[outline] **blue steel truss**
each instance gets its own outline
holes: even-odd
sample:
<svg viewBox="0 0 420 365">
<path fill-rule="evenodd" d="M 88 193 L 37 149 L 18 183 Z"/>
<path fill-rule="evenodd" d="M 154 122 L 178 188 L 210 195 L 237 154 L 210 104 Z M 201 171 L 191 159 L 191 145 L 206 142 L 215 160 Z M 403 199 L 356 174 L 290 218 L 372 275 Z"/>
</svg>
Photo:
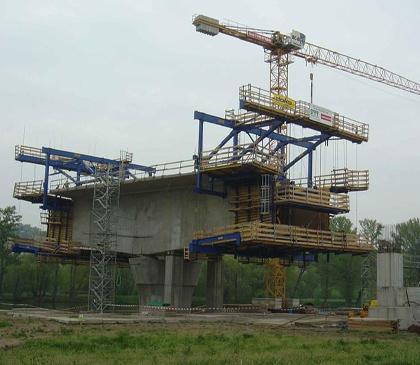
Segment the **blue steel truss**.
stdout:
<svg viewBox="0 0 420 365">
<path fill-rule="evenodd" d="M 49 182 L 50 176 L 61 174 L 71 181 L 77 186 L 87 182 L 80 177 L 94 176 L 98 168 L 102 165 L 110 165 L 119 170 L 122 161 L 62 150 L 46 147 L 42 147 L 39 153 L 34 153 L 30 150 L 24 148 L 18 149 L 15 158 L 18 161 L 45 166 L 43 186 L 43 192 L 41 209 L 48 210 L 67 210 L 69 207 L 69 199 L 49 195 Z M 130 163 L 124 163 L 124 179 L 128 178 L 133 175 L 132 171 L 143 171 L 147 173 L 151 176 L 156 172 L 155 168 L 137 164 Z M 73 177 L 70 172 L 77 173 Z M 49 172 L 52 167 L 53 173 Z"/>
<path fill-rule="evenodd" d="M 215 155 L 219 149 L 226 145 L 232 139 L 234 147 L 238 145 L 238 137 L 239 133 L 244 132 L 248 134 L 257 136 L 257 138 L 253 143 L 258 143 L 265 139 L 276 141 L 277 145 L 271 152 L 273 155 L 280 150 L 284 151 L 287 145 L 291 144 L 303 148 L 303 152 L 286 165 L 280 167 L 278 174 L 279 179 L 285 178 L 285 174 L 291 167 L 308 155 L 308 172 L 307 183 L 310 188 L 313 184 L 313 151 L 321 144 L 333 138 L 330 134 L 320 133 L 309 137 L 297 138 L 281 134 L 276 131 L 280 125 L 289 120 L 270 119 L 256 125 L 251 125 L 237 124 L 232 120 L 215 116 L 199 111 L 194 111 L 194 119 L 199 120 L 198 147 L 198 155 L 194 156 L 196 161 L 196 192 L 217 195 L 224 197 L 226 193 L 203 188 L 203 174 L 200 168 L 200 162 L 202 158 L 203 151 L 204 131 L 204 123 L 217 125 L 231 129 L 228 135 L 210 152 L 209 157 Z M 245 149 L 240 153 L 243 155 L 249 152 L 249 149 Z M 239 154 L 232 158 L 241 158 Z"/>
</svg>

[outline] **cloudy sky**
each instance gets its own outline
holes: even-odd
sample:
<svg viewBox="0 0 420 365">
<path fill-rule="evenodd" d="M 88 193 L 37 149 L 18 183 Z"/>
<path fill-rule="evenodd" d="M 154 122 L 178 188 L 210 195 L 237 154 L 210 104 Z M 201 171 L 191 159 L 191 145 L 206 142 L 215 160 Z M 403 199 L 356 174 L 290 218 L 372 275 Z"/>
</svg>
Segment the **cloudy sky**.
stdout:
<svg viewBox="0 0 420 365">
<path fill-rule="evenodd" d="M 420 43 L 418 39 L 420 20 L 420 2 L 413 0 L 401 2 L 356 0 L 351 2 L 329 1 L 238 1 L 158 0 L 128 1 L 0 0 L 0 160 L 2 175 L 0 182 L 0 206 L 16 204 L 26 223 L 39 224 L 39 210 L 28 203 L 15 201 L 12 197 L 14 181 L 41 178 L 42 168 L 14 162 L 14 145 L 46 146 L 116 158 L 121 148 L 133 152 L 135 163 L 150 164 L 191 158 L 196 149 L 197 127 L 192 115 L 195 109 L 222 116 L 225 109 L 238 107 L 238 86 L 249 83 L 268 88 L 268 71 L 260 48 L 222 35 L 212 38 L 195 32 L 190 20 L 193 14 L 201 13 L 220 19 L 231 19 L 251 26 L 288 32 L 295 28 L 305 33 L 308 41 L 382 66 L 420 83 Z M 296 60 L 290 70 L 290 95 L 296 99 L 309 100 L 309 73 L 313 71 L 315 80 L 314 103 L 321 105 L 370 124 L 370 140 L 368 144 L 347 146 L 348 168 L 370 169 L 371 190 L 352 196 L 352 220 L 374 217 L 385 223 L 397 222 L 420 215 L 420 196 L 418 188 L 420 177 L 419 150 L 420 120 L 420 96 L 411 94 L 321 66 L 309 67 L 301 60 Z M 207 141 L 209 146 L 216 144 L 224 131 L 210 129 Z"/>
</svg>

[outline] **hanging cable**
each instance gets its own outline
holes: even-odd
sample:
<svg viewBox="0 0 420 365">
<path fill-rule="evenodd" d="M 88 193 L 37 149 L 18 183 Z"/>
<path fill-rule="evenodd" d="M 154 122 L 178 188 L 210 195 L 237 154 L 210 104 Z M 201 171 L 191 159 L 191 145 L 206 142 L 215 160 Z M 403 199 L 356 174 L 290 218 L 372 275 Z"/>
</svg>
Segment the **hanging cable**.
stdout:
<svg viewBox="0 0 420 365">
<path fill-rule="evenodd" d="M 319 174 L 317 175 L 321 176 L 322 174 L 322 149 L 323 147 L 321 143 L 319 150 L 319 155 L 320 153 L 319 160 Z"/>
<path fill-rule="evenodd" d="M 301 164 L 300 177 L 300 182 L 302 182 L 303 174 L 303 163 L 301 160 Z M 301 128 L 301 137 L 302 139 L 304 134 L 303 132 L 303 128 Z"/>
<path fill-rule="evenodd" d="M 358 230 L 358 223 L 359 225 L 358 218 L 358 193 L 356 190 L 356 234 Z M 358 146 L 356 143 L 356 151 L 355 155 L 356 161 L 356 171 L 358 168 Z"/>
</svg>

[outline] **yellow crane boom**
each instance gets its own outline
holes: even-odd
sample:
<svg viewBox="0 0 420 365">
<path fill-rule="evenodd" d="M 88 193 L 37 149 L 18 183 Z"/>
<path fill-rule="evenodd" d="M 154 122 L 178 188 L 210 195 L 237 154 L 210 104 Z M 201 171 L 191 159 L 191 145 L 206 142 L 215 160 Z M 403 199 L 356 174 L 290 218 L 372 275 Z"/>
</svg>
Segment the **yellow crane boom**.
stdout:
<svg viewBox="0 0 420 365">
<path fill-rule="evenodd" d="M 420 84 L 384 68 L 338 52 L 306 42 L 306 37 L 302 33 L 295 31 L 289 34 L 284 34 L 277 31 L 260 29 L 220 22 L 219 20 L 202 15 L 197 15 L 192 19 L 197 31 L 203 33 L 213 36 L 222 33 L 263 47 L 267 56 L 265 60 L 271 64 L 276 62 L 279 67 L 287 68 L 289 62 L 287 55 L 291 54 L 313 64 L 320 64 L 347 72 L 362 77 L 388 85 L 415 94 L 420 95 Z M 271 89 L 281 86 L 286 87 L 286 95 L 287 93 L 287 82 L 278 82 L 272 74 L 271 81 Z M 287 77 L 287 71 L 281 73 L 283 77 Z M 271 70 L 272 73 L 277 70 Z"/>
</svg>

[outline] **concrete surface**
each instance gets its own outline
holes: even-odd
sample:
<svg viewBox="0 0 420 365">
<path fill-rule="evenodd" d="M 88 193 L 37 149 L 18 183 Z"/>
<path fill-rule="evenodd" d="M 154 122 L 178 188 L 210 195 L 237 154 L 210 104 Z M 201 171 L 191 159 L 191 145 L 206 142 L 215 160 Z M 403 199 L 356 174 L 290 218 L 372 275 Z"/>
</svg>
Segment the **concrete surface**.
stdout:
<svg viewBox="0 0 420 365">
<path fill-rule="evenodd" d="M 420 324 L 420 288 L 406 287 L 403 286 L 403 255 L 399 253 L 378 253 L 377 260 L 377 298 L 379 306 L 376 308 L 369 308 L 369 318 L 379 318 L 391 320 L 399 320 L 399 328 L 403 330 L 407 329 L 411 324 Z"/>
<path fill-rule="evenodd" d="M 206 300 L 206 304 L 208 308 L 221 308 L 223 305 L 223 260 L 222 255 L 218 257 L 207 261 L 207 283 Z"/>
<path fill-rule="evenodd" d="M 142 254 L 147 255 L 182 249 L 192 240 L 193 232 L 234 224 L 234 214 L 228 211 L 229 207 L 227 200 L 214 196 L 194 193 L 195 174 L 184 175 L 122 183 L 118 215 L 119 219 L 117 234 L 117 251 L 132 254 Z M 90 216 L 92 204 L 92 187 L 67 191 L 62 193 L 74 200 L 73 221 L 73 240 L 89 246 L 91 242 Z"/>
<path fill-rule="evenodd" d="M 130 260 L 131 271 L 140 294 L 140 304 L 163 303 L 181 307 L 190 307 L 193 293 L 201 270 L 201 263 L 184 261 L 182 257 L 167 255 L 175 250 L 181 251 L 193 240 L 193 232 L 229 225 L 234 222 L 233 213 L 229 212 L 227 200 L 219 197 L 194 193 L 195 174 L 184 174 L 186 175 L 127 182 L 121 185 L 116 246 L 115 251 L 131 254 L 144 255 Z M 62 193 L 73 200 L 73 240 L 89 246 L 91 242 L 91 211 L 93 195 L 92 187 L 79 187 Z M 221 271 L 210 282 L 209 302 L 220 307 L 223 303 L 223 293 Z"/>
</svg>

